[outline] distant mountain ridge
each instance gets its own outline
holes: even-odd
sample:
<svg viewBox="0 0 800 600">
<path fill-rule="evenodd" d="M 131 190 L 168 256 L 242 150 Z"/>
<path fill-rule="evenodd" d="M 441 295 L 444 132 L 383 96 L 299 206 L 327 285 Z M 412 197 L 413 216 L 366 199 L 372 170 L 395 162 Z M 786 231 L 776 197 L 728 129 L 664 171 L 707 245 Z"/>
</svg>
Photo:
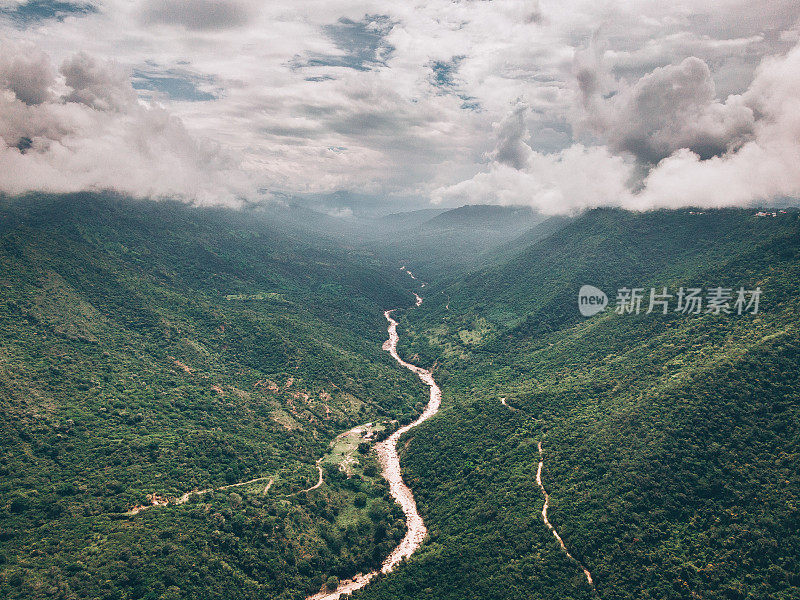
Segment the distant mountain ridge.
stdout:
<svg viewBox="0 0 800 600">
<path fill-rule="evenodd" d="M 542 217 L 530 207 L 520 206 L 478 205 L 466 205 L 448 210 L 433 217 L 424 224 L 429 227 L 470 227 L 490 229 L 515 228 L 524 229 L 542 221 Z"/>
</svg>

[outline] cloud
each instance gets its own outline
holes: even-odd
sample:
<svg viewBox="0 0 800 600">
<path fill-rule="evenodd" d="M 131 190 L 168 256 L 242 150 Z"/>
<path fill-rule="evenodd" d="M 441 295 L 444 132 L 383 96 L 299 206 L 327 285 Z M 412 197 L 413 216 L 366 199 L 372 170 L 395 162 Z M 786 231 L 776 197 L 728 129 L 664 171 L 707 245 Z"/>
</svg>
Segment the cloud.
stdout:
<svg viewBox="0 0 800 600">
<path fill-rule="evenodd" d="M 255 11 L 254 5 L 238 0 L 146 0 L 142 3 L 140 15 L 141 21 L 146 25 L 179 25 L 194 31 L 217 31 L 241 27 L 250 21 Z"/>
<path fill-rule="evenodd" d="M 525 117 L 529 108 L 524 102 L 519 102 L 506 118 L 495 126 L 498 139 L 497 145 L 491 156 L 498 163 L 510 166 L 518 170 L 526 165 L 532 154 L 532 150 L 524 141 L 528 134 L 525 122 Z"/>
<path fill-rule="evenodd" d="M 17 100 L 27 105 L 39 105 L 52 97 L 52 88 L 55 83 L 55 73 L 47 56 L 33 47 L 26 44 L 24 52 L 12 53 L 3 51 L 0 55 L 0 87 L 13 92 Z"/>
<path fill-rule="evenodd" d="M 99 111 L 121 111 L 136 104 L 137 100 L 125 71 L 112 63 L 101 62 L 81 51 L 62 63 L 59 72 L 63 75 L 65 84 L 71 90 L 64 96 L 64 101 L 82 104 Z"/>
<path fill-rule="evenodd" d="M 529 205 L 546 214 L 562 214 L 605 205 L 623 205 L 629 196 L 625 183 L 630 174 L 630 165 L 624 158 L 612 155 L 605 147 L 586 147 L 582 145 L 575 145 L 557 153 L 544 154 L 529 150 L 525 165 L 521 170 L 500 161 L 492 162 L 487 172 L 480 173 L 470 179 L 455 185 L 439 188 L 433 192 L 432 197 L 435 203 Z"/>
<path fill-rule="evenodd" d="M 0 54 L 2 159 L 15 170 L 1 173 L 2 191 L 107 186 L 138 195 L 173 193 L 206 201 L 226 201 L 264 189 L 275 195 L 329 194 L 337 190 L 370 196 L 397 212 L 409 198 L 449 202 L 514 197 L 527 202 L 526 189 L 554 209 L 560 202 L 566 210 L 598 203 L 666 202 L 670 170 L 709 172 L 737 156 L 771 155 L 781 132 L 765 130 L 771 105 L 750 92 L 765 56 L 785 56 L 798 39 L 796 0 L 677 0 L 673 2 L 600 3 L 577 0 L 542 4 L 509 0 L 459 2 L 433 0 L 420 4 L 366 0 L 256 2 L 252 0 L 106 0 L 83 12 L 78 0 L 0 0 L 0 38 L 28 50 Z M 578 169 L 591 173 L 584 192 L 571 183 L 584 177 Z M 21 21 L 17 8 L 38 17 Z"/>
<path fill-rule="evenodd" d="M 654 164 L 681 149 L 688 149 L 705 159 L 720 155 L 743 144 L 752 134 L 754 123 L 753 110 L 744 104 L 740 96 L 731 96 L 723 103 L 715 99 L 715 87 L 708 64 L 696 57 L 687 57 L 681 63 L 658 68 L 645 75 L 633 85 L 623 88 L 609 98 L 602 97 L 603 87 L 598 83 L 602 76 L 597 71 L 583 66 L 577 73 L 584 107 L 589 112 L 589 121 L 594 131 L 605 138 L 614 151 L 628 153 L 643 163 Z"/>
<path fill-rule="evenodd" d="M 348 207 L 334 207 L 325 211 L 327 215 L 337 218 L 349 218 L 353 217 L 353 212 L 352 208 Z"/>
<path fill-rule="evenodd" d="M 757 114 L 751 139 L 735 150 L 706 161 L 685 148 L 665 159 L 652 170 L 645 181 L 645 189 L 633 200 L 633 205 L 643 207 L 686 205 L 713 206 L 745 205 L 777 198 L 800 196 L 800 44 L 783 57 L 767 58 L 758 69 L 753 82 L 741 100 Z"/>
<path fill-rule="evenodd" d="M 6 43 L 2 47 L 3 60 L 0 64 L 0 190 L 11 194 L 34 190 L 64 192 L 91 189 L 113 189 L 139 196 L 182 196 L 198 202 L 235 202 L 243 195 L 256 195 L 252 183 L 239 169 L 235 161 L 218 146 L 191 135 L 181 121 L 162 108 L 140 104 L 124 71 L 114 64 L 97 60 L 80 52 L 61 63 L 58 79 L 47 56 L 28 47 Z M 19 73 L 33 73 L 20 81 Z"/>
<path fill-rule="evenodd" d="M 604 130 L 610 144 L 592 147 L 576 144 L 560 152 L 544 154 L 535 151 L 524 142 L 524 105 L 516 105 L 497 129 L 498 142 L 487 170 L 457 184 L 441 187 L 434 191 L 433 200 L 475 203 L 528 204 L 547 213 L 566 213 L 603 205 L 620 206 L 633 209 L 654 208 L 744 206 L 779 198 L 800 196 L 800 44 L 784 56 L 767 58 L 757 70 L 755 78 L 746 93 L 721 103 L 714 101 L 706 64 L 689 58 L 672 68 L 660 68 L 641 78 L 603 118 Z M 639 175 L 642 160 L 655 161 L 637 186 L 631 184 Z M 593 84 L 583 87 L 596 90 L 600 87 Z"/>
</svg>

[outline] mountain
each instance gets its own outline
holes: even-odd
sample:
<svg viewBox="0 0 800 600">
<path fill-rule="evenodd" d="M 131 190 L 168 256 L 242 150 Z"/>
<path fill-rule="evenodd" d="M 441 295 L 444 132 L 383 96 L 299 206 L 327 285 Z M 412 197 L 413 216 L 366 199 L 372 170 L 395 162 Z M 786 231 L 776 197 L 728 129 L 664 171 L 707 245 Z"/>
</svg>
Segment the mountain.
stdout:
<svg viewBox="0 0 800 600">
<path fill-rule="evenodd" d="M 410 433 L 401 459 L 431 537 L 408 564 L 358 595 L 366 599 L 659 598 L 796 598 L 800 592 L 800 477 L 796 468 L 800 435 L 800 214 L 796 210 L 760 218 L 754 210 L 628 212 L 597 209 L 574 219 L 526 248 L 516 247 L 466 275 L 431 281 L 424 309 L 407 312 L 401 322 L 401 354 L 431 366 L 445 396 L 440 413 Z M 759 313 L 676 313 L 678 289 L 697 286 L 704 289 L 719 287 L 762 291 Z M 610 308 L 588 319 L 578 313 L 578 289 L 588 283 L 608 293 Z M 644 288 L 647 297 L 639 314 L 616 314 L 616 291 L 623 286 Z M 542 522 L 543 496 L 536 480 L 541 459 L 541 482 L 549 494 L 548 516 L 574 561 L 568 557 Z M 646 311 L 651 287 L 662 293 L 664 286 L 674 295 L 667 314 Z M 581 567 L 592 575 L 591 586 Z"/>
<path fill-rule="evenodd" d="M 465 205 L 447 211 L 433 217 L 425 223 L 426 228 L 462 228 L 466 227 L 489 230 L 501 230 L 509 228 L 516 229 L 523 229 L 531 226 L 542 219 L 530 207 L 489 205 Z"/>
<path fill-rule="evenodd" d="M 422 209 L 420 210 L 394 213 L 381 217 L 378 221 L 381 227 L 387 228 L 391 231 L 407 231 L 412 228 L 418 227 L 430 221 L 446 211 L 443 209 Z"/>
<path fill-rule="evenodd" d="M 626 286 L 658 284 L 665 280 L 688 283 L 694 274 L 703 275 L 711 268 L 746 270 L 745 257 L 753 253 L 760 264 L 759 247 L 765 243 L 791 245 L 795 212 L 768 219 L 754 216 L 756 210 L 678 211 L 658 211 L 635 213 L 614 209 L 598 209 L 587 213 L 579 219 L 556 222 L 551 229 L 534 228 L 531 233 L 539 238 L 526 245 L 516 240 L 503 251 L 492 256 L 493 261 L 458 273 L 448 285 L 439 286 L 452 300 L 450 314 L 457 318 L 468 314 L 476 306 L 486 306 L 486 318 L 506 326 L 513 324 L 530 333 L 546 331 L 581 319 L 574 307 L 574 299 L 580 285 L 591 284 L 610 291 Z M 432 297 L 438 311 L 443 312 L 444 301 Z"/>
<path fill-rule="evenodd" d="M 244 211 L 197 209 L 170 202 L 139 201 L 99 194 L 5 198 L 0 201 L 0 440 L 0 596 L 7 598 L 296 598 L 316 591 L 331 577 L 347 577 L 378 564 L 404 534 L 405 524 L 372 457 L 329 454 L 328 443 L 348 428 L 371 421 L 387 429 L 411 418 L 425 402 L 424 389 L 413 374 L 402 372 L 381 348 L 386 326 L 382 311 L 414 302 L 398 274 L 341 251 L 319 250 L 302 234 Z M 313 495 L 302 491 L 318 480 L 316 461 L 324 456 L 324 483 Z M 186 504 L 173 503 L 191 490 L 214 490 L 186 497 Z M 172 498 L 172 506 L 151 505 Z"/>
<path fill-rule="evenodd" d="M 467 207 L 375 217 L 330 216 L 297 205 L 256 206 L 234 211 L 128 199 L 105 193 L 0 198 L 0 596 L 4 598 L 269 598 L 300 600 L 380 565 L 407 530 L 370 447 L 420 414 L 430 391 L 411 370 L 401 369 L 381 347 L 387 335 L 383 309 L 397 308 L 400 356 L 432 371 L 443 393 L 441 410 L 399 439 L 402 472 L 427 527 L 428 537 L 407 561 L 353 594 L 356 599 L 589 599 L 795 599 L 800 593 L 800 477 L 796 468 L 800 436 L 800 212 L 732 209 L 631 212 L 606 208 L 549 220 L 521 208 Z M 725 311 L 677 312 L 679 294 L 698 287 L 706 310 L 721 287 L 731 293 Z M 579 312 L 578 292 L 586 284 L 609 299 L 606 309 L 586 318 Z M 641 290 L 641 310 L 616 311 L 623 289 Z M 648 310 L 651 291 L 668 296 L 668 311 Z M 735 304 L 739 288 L 749 302 L 759 290 L 759 307 Z M 425 298 L 413 311 L 413 290 Z"/>
<path fill-rule="evenodd" d="M 423 279 L 433 279 L 480 264 L 493 250 L 524 234 L 546 219 L 527 207 L 511 207 L 476 205 L 467 205 L 437 214 L 427 219 L 413 218 L 422 215 L 419 210 L 405 219 L 406 227 L 387 229 L 380 227 L 378 239 L 364 236 L 362 245 L 385 262 L 406 266 Z M 382 223 L 397 223 L 401 217 L 395 214 L 390 220 L 384 219 Z"/>
<path fill-rule="evenodd" d="M 456 272 L 489 260 L 495 250 L 514 243 L 518 237 L 535 236 L 533 232 L 541 223 L 543 232 L 556 227 L 565 219 L 558 217 L 548 219 L 528 207 L 508 206 L 468 205 L 453 209 L 424 209 L 379 216 L 340 214 L 334 216 L 314 210 L 300 203 L 273 203 L 251 208 L 246 214 L 273 226 L 302 235 L 314 245 L 329 250 L 346 248 L 352 255 L 396 267 L 405 266 L 425 279 Z"/>
</svg>

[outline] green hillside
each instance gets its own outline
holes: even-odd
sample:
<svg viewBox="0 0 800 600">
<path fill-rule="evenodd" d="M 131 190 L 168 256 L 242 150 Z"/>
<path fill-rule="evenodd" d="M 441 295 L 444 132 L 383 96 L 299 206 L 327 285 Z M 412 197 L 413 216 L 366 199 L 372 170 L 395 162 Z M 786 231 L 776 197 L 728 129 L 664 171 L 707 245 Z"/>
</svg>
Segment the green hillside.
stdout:
<svg viewBox="0 0 800 600">
<path fill-rule="evenodd" d="M 353 595 L 363 599 L 499 600 L 534 599 L 791 599 L 800 597 L 800 477 L 796 468 L 800 438 L 800 214 L 795 210 L 760 219 L 753 210 L 627 212 L 602 208 L 576 217 L 525 221 L 512 209 L 473 209 L 391 216 L 382 230 L 374 219 L 331 224 L 333 217 L 276 206 L 229 211 L 131 200 L 97 193 L 0 199 L 0 598 L 303 599 L 338 580 L 376 567 L 405 534 L 403 514 L 393 503 L 374 456 L 357 436 L 335 437 L 363 423 L 380 438 L 421 411 L 428 389 L 380 349 L 387 332 L 382 310 L 412 305 L 412 289 L 426 297 L 420 309 L 399 312 L 401 356 L 432 369 L 443 392 L 443 410 L 405 436 L 397 448 L 430 536 L 405 564 Z M 758 314 L 646 313 L 650 289 L 718 286 L 762 290 Z M 584 283 L 606 291 L 610 307 L 589 319 L 578 314 L 577 293 Z M 569 560 L 541 519 L 543 497 L 536 481 L 540 441 L 550 518 L 575 560 Z M 626 286 L 646 289 L 640 314 L 616 314 L 616 290 Z M 404 257 L 426 286 L 397 267 Z M 154 500 L 170 504 L 131 511 Z M 591 587 L 578 564 L 592 572 Z"/>
<path fill-rule="evenodd" d="M 433 366 L 444 393 L 444 410 L 412 433 L 402 459 L 430 533 L 430 541 L 399 572 L 364 590 L 358 598 L 608 598 L 790 599 L 800 596 L 800 477 L 797 470 L 800 414 L 800 220 L 796 211 L 762 219 L 744 210 L 632 213 L 602 209 L 585 214 L 527 248 L 448 284 L 432 282 L 424 309 L 405 314 L 400 352 Z M 623 286 L 677 290 L 682 286 L 762 288 L 759 314 L 615 314 L 615 290 Z M 568 560 L 541 521 L 543 499 L 535 480 L 540 440 L 544 450 L 543 484 L 551 495 L 549 515 L 573 556 L 591 571 L 596 589 L 591 589 L 577 565 Z M 593 284 L 609 293 L 611 308 L 587 320 L 577 312 L 577 292 L 582 284 Z"/>
<path fill-rule="evenodd" d="M 336 252 L 323 252 L 247 211 L 201 210 L 170 203 L 138 202 L 110 196 L 81 194 L 2 199 L 0 218 L 0 597 L 14 598 L 303 598 L 332 576 L 345 577 L 380 563 L 406 529 L 373 460 L 365 456 L 350 477 L 326 462 L 325 484 L 314 492 L 298 493 L 318 480 L 314 464 L 337 434 L 364 421 L 408 420 L 426 400 L 425 391 L 413 375 L 401 371 L 380 347 L 386 333 L 382 309 L 410 304 L 414 297 L 376 265 Z M 189 503 L 125 515 L 135 505 L 150 504 L 152 497 L 177 498 L 188 491 L 222 487 L 255 479 L 254 483 L 191 497 Z"/>
</svg>

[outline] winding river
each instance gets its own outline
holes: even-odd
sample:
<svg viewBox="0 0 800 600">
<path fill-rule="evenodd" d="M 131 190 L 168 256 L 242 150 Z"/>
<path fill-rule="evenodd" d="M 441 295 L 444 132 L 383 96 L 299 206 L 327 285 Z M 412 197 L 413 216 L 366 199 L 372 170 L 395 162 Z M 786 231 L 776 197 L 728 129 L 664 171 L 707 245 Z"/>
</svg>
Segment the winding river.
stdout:
<svg viewBox="0 0 800 600">
<path fill-rule="evenodd" d="M 364 574 L 358 574 L 354 578 L 340 582 L 335 591 L 317 593 L 307 600 L 338 600 L 342 595 L 351 593 L 363 587 L 380 573 L 389 573 L 403 560 L 417 550 L 428 532 L 418 512 L 412 491 L 403 481 L 397 449 L 397 444 L 401 436 L 438 412 L 441 401 L 441 391 L 434 379 L 432 372 L 407 362 L 400 358 L 397 352 L 397 345 L 399 338 L 397 331 L 398 322 L 392 318 L 393 310 L 386 310 L 384 315 L 388 323 L 389 338 L 384 342 L 383 347 L 399 364 L 415 373 L 421 381 L 430 387 L 430 399 L 423 413 L 414 421 L 400 428 L 385 440 L 375 445 L 385 479 L 389 484 L 391 495 L 400 505 L 406 517 L 407 533 L 400 543 L 383 562 L 380 569 Z M 422 298 L 415 294 L 416 298 L 415 306 L 421 306 Z"/>
<path fill-rule="evenodd" d="M 342 595 L 349 594 L 366 586 L 378 573 L 388 574 L 404 559 L 408 557 L 418 549 L 427 534 L 427 528 L 418 512 L 412 490 L 403 482 L 397 447 L 400 437 L 438 412 L 441 402 L 441 391 L 434 379 L 432 372 L 403 360 L 396 351 L 399 338 L 397 331 L 398 322 L 392 318 L 393 310 L 386 310 L 384 315 L 388 323 L 388 338 L 382 346 L 401 366 L 414 372 L 430 389 L 429 402 L 421 415 L 414 421 L 400 428 L 385 440 L 376 444 L 376 450 L 382 469 L 382 474 L 389 484 L 391 496 L 399 503 L 406 518 L 407 532 L 403 539 L 383 562 L 380 569 L 342 581 L 334 591 L 321 591 L 306 600 L 338 600 Z M 550 498 L 542 482 L 542 472 L 544 464 L 544 451 L 540 440 L 538 444 L 539 461 L 535 480 L 545 500 L 541 514 L 544 523 L 556 539 L 565 555 L 580 567 L 589 585 L 594 589 L 594 582 L 588 569 L 569 552 L 562 538 L 549 520 L 547 515 Z M 136 506 L 126 514 L 134 515 L 149 508 L 186 503 L 192 494 L 206 494 L 215 488 L 191 491 L 178 498 L 168 499 L 152 495 L 152 505 Z M 224 490 L 247 485 L 269 479 L 263 493 L 268 492 L 274 481 L 273 477 L 261 477 L 244 482 L 226 485 L 215 489 Z M 315 463 L 319 476 L 315 485 L 303 491 L 307 492 L 319 488 L 323 482 L 323 472 L 320 459 Z M 415 292 L 415 306 L 419 307 L 424 300 Z M 506 402 L 506 397 L 501 397 L 500 402 L 510 410 L 517 410 Z"/>
</svg>

